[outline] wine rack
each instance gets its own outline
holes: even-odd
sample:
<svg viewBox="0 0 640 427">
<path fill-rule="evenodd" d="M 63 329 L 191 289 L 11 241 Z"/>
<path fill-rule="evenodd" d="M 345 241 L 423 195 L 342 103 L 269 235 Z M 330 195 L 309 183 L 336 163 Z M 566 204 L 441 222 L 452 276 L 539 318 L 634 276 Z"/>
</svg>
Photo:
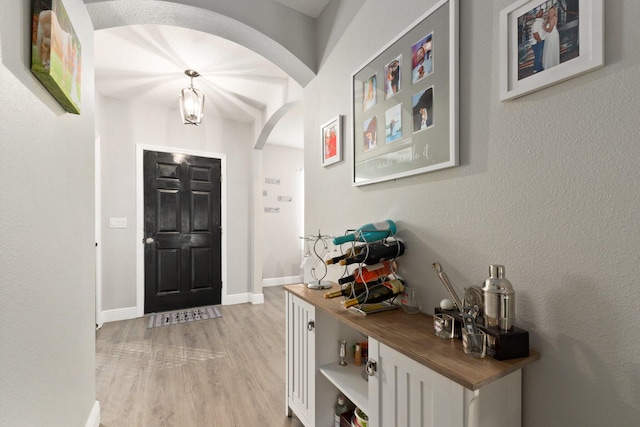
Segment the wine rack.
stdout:
<svg viewBox="0 0 640 427">
<path fill-rule="evenodd" d="M 349 229 L 345 230 L 345 236 L 353 234 L 353 240 L 347 243 L 350 247 L 352 255 L 358 252 L 361 258 L 368 259 L 372 251 L 373 246 L 379 244 L 392 246 L 395 244 L 398 252 L 384 259 L 392 264 L 392 271 L 385 276 L 389 280 L 395 279 L 402 280 L 397 274 L 397 264 L 396 260 L 404 251 L 401 241 L 396 236 L 396 232 L 390 229 L 383 232 L 379 230 L 373 230 L 363 227 L 358 229 Z M 356 287 L 352 285 L 350 294 L 344 296 L 345 300 L 356 298 L 362 293 L 364 293 L 363 302 L 348 308 L 350 310 L 366 316 L 368 314 L 395 309 L 400 306 L 394 302 L 401 294 L 395 294 L 384 301 L 373 303 L 367 303 L 369 296 L 370 289 L 374 286 L 383 286 L 382 284 L 378 284 L 371 286 L 362 275 L 362 272 L 365 267 L 365 262 L 360 262 L 355 265 L 356 276 L 354 280 L 360 280 L 364 285 L 364 291 L 360 293 L 356 293 Z M 350 265 L 346 263 L 342 276 L 343 278 L 351 275 L 350 270 Z M 379 238 L 374 239 L 368 238 L 373 233 L 377 234 Z M 343 246 L 346 244 L 341 244 L 340 247 L 343 255 L 345 252 Z M 357 275 L 358 271 L 360 274 L 359 278 Z"/>
</svg>

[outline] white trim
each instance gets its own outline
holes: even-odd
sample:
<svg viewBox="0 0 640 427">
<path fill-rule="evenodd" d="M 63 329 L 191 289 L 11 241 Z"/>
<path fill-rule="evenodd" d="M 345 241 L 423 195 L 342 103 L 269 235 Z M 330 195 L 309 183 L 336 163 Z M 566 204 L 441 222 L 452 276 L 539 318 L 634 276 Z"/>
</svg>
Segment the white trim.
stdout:
<svg viewBox="0 0 640 427">
<path fill-rule="evenodd" d="M 264 294 L 260 293 L 261 294 L 254 294 L 256 293 L 250 295 L 251 300 L 250 301 L 250 302 L 255 305 L 258 304 L 264 304 Z"/>
<path fill-rule="evenodd" d="M 95 168 L 94 172 L 95 210 L 94 214 L 95 218 L 95 241 L 96 245 L 95 250 L 95 320 L 97 330 L 102 327 L 104 321 L 102 317 L 102 253 L 101 249 L 102 245 L 101 234 L 102 219 L 101 212 L 101 143 L 100 136 L 96 134 L 94 144 L 94 162 Z"/>
<path fill-rule="evenodd" d="M 241 293 L 243 294 L 238 294 L 228 295 L 227 298 L 227 305 L 230 305 L 246 303 L 250 302 L 251 298 L 251 294 L 249 293 Z"/>
<path fill-rule="evenodd" d="M 136 144 L 136 235 L 137 243 L 136 256 L 136 299 L 137 317 L 144 317 L 144 246 L 143 242 L 144 234 L 144 190 L 143 157 L 143 151 L 153 151 L 182 154 L 210 158 L 221 159 L 221 223 L 222 227 L 221 246 L 221 277 L 223 285 L 221 295 L 221 305 L 229 305 L 227 291 L 227 214 L 226 159 L 226 154 L 206 152 L 159 146 L 154 146 L 142 144 Z"/>
<path fill-rule="evenodd" d="M 283 277 L 264 279 L 262 281 L 262 286 L 264 287 L 277 286 L 290 284 L 303 283 L 303 276 L 289 276 L 287 277 Z"/>
<path fill-rule="evenodd" d="M 100 425 L 100 405 L 99 401 L 96 400 L 92 408 L 88 418 L 85 424 L 85 427 L 99 427 Z"/>
<path fill-rule="evenodd" d="M 127 307 L 129 308 L 124 308 L 108 310 L 101 312 L 102 321 L 105 323 L 124 320 L 134 319 L 138 317 L 143 317 L 138 315 L 137 307 Z"/>
<path fill-rule="evenodd" d="M 258 304 L 264 304 L 264 294 L 246 293 L 242 293 L 240 294 L 227 295 L 226 305 L 230 305 L 247 303 Z"/>
</svg>

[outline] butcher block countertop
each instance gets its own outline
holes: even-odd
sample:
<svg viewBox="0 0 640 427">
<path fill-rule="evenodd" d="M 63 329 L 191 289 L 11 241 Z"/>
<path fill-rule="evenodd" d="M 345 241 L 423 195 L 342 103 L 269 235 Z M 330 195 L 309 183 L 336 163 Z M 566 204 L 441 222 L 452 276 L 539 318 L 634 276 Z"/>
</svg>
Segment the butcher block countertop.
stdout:
<svg viewBox="0 0 640 427">
<path fill-rule="evenodd" d="M 343 298 L 324 299 L 325 292 L 339 290 L 339 286 L 334 284 L 331 289 L 317 290 L 310 289 L 303 284 L 284 286 L 285 290 L 295 295 L 361 333 L 373 338 L 451 380 L 471 390 L 476 390 L 496 380 L 520 369 L 540 358 L 539 353 L 530 349 L 528 357 L 499 361 L 489 356 L 482 358 L 474 358 L 465 354 L 460 339 L 443 339 L 435 335 L 432 316 L 422 313 L 410 315 L 399 309 L 376 313 L 365 316 L 342 307 Z"/>
</svg>

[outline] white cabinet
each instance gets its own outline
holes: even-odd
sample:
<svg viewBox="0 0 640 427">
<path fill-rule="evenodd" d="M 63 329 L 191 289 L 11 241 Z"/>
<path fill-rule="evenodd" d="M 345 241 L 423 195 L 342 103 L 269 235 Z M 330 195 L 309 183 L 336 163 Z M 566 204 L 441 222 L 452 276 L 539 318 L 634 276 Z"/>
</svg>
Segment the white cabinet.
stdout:
<svg viewBox="0 0 640 427">
<path fill-rule="evenodd" d="M 286 293 L 286 311 L 286 376 L 286 413 L 293 411 L 306 427 L 332 426 L 334 407 L 338 394 L 342 393 L 354 403 L 366 409 L 367 395 L 367 382 L 360 377 L 365 366 L 354 366 L 352 356 L 346 367 L 338 365 L 340 340 L 346 340 L 350 345 L 357 341 L 366 341 L 366 336 L 350 328 L 291 293 Z"/>
<path fill-rule="evenodd" d="M 432 322 L 430 316 L 422 315 L 409 316 L 401 312 L 360 317 L 341 308 L 339 302 L 323 299 L 321 294 L 311 293 L 304 287 L 286 286 L 287 321 L 286 332 L 287 414 L 294 412 L 306 427 L 327 427 L 333 425 L 333 408 L 338 394 L 343 394 L 369 416 L 369 427 L 517 427 L 521 425 L 521 368 L 538 359 L 539 353 L 530 352 L 530 357 L 515 361 L 502 362 L 489 358 L 476 360 L 463 354 L 460 342 L 436 338 L 427 325 Z M 372 376 L 363 375 L 366 366 L 354 366 L 352 352 L 348 351 L 347 366 L 339 366 L 339 342 L 342 338 L 347 341 L 349 350 L 355 342 L 368 341 L 369 359 L 376 366 Z"/>
<path fill-rule="evenodd" d="M 377 417 L 378 422 L 370 426 L 441 427 L 515 427 L 521 425 L 521 371 L 516 371 L 475 391 L 471 391 L 383 344 L 379 344 L 371 338 L 368 346 L 378 346 L 377 374 L 374 380 L 378 385 L 369 388 L 369 406 L 378 410 L 369 415 Z"/>
<path fill-rule="evenodd" d="M 286 377 L 286 385 L 287 391 L 286 410 L 287 416 L 292 409 L 305 426 L 315 425 L 315 327 L 315 307 L 287 292 L 286 297 Z"/>
<path fill-rule="evenodd" d="M 440 375 L 383 344 L 376 345 L 375 340 L 371 339 L 369 344 L 371 347 L 373 341 L 378 348 L 378 356 L 377 363 L 378 371 L 376 376 L 377 386 L 372 388 L 370 394 L 370 406 L 379 408 L 376 414 L 378 421 L 377 426 L 445 427 L 463 427 L 464 408 L 463 404 L 464 394 L 463 387 Z"/>
</svg>

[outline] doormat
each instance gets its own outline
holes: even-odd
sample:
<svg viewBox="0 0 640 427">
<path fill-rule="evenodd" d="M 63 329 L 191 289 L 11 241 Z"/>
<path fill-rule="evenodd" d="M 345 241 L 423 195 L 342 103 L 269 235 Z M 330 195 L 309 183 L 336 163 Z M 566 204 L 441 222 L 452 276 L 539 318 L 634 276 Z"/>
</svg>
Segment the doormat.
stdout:
<svg viewBox="0 0 640 427">
<path fill-rule="evenodd" d="M 170 312 L 156 313 L 152 314 L 149 319 L 148 328 L 172 325 L 196 321 L 222 317 L 222 315 L 216 306 L 206 306 L 197 308 L 174 311 Z"/>
</svg>

